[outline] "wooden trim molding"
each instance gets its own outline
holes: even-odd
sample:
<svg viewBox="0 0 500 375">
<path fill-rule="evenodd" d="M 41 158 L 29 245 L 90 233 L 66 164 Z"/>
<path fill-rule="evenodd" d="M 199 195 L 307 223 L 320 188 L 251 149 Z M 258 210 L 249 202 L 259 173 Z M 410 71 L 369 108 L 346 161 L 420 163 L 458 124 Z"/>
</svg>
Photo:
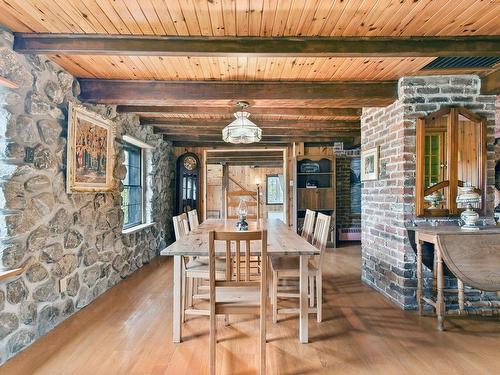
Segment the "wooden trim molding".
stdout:
<svg viewBox="0 0 500 375">
<path fill-rule="evenodd" d="M 105 55 L 162 56 L 283 56 L 372 57 L 428 57 L 451 56 L 500 56 L 500 36 L 446 36 L 382 37 L 218 37 L 188 37 L 91 34 L 19 33 L 15 33 L 14 50 L 19 53 L 34 54 Z"/>
<path fill-rule="evenodd" d="M 0 86 L 3 86 L 8 88 L 15 89 L 19 87 L 18 85 L 11 81 L 1 76 L 0 77 Z"/>
<path fill-rule="evenodd" d="M 423 201 L 425 186 L 424 187 L 425 177 L 425 120 L 422 118 L 418 118 L 416 125 L 416 216 L 424 216 L 424 208 Z"/>
<path fill-rule="evenodd" d="M 8 270 L 0 269 L 0 281 L 17 276 L 21 275 L 24 271 L 24 269 L 22 268 L 17 268 Z"/>
</svg>

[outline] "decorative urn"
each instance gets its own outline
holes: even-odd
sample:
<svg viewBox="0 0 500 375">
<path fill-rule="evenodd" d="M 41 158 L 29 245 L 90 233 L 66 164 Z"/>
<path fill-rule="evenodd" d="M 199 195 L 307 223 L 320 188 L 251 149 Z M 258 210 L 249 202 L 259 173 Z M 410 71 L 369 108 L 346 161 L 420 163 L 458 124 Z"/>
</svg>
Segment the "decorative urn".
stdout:
<svg viewBox="0 0 500 375">
<path fill-rule="evenodd" d="M 474 210 L 472 205 L 481 202 L 481 196 L 476 192 L 474 187 L 467 184 L 463 187 L 458 189 L 459 194 L 457 195 L 456 202 L 459 207 L 466 207 L 466 210 L 461 213 L 461 218 L 465 224 L 460 228 L 463 230 L 472 231 L 476 231 L 480 228 L 475 224 L 479 219 L 479 214 Z"/>
<path fill-rule="evenodd" d="M 444 199 L 444 198 L 443 194 L 439 191 L 436 191 L 431 194 L 426 196 L 425 196 L 424 200 L 428 202 L 430 205 L 428 209 L 437 209 L 440 202 L 441 203 Z"/>
</svg>

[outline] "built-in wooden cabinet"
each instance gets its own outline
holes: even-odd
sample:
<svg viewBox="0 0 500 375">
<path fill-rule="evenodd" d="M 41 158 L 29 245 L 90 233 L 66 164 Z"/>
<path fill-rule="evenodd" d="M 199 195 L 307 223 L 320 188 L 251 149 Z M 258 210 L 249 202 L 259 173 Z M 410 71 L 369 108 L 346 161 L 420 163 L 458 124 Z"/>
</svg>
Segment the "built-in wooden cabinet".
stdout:
<svg viewBox="0 0 500 375">
<path fill-rule="evenodd" d="M 335 157 L 326 155 L 307 155 L 305 156 L 297 156 L 295 162 L 295 176 L 294 180 L 295 188 L 296 230 L 300 231 L 305 216 L 306 208 L 332 216 L 331 233 L 331 241 L 335 247 L 335 227 L 336 205 L 336 187 L 335 164 Z"/>
<path fill-rule="evenodd" d="M 485 209 L 486 185 L 486 123 L 483 118 L 462 107 L 451 107 L 442 109 L 417 120 L 416 135 L 416 215 L 421 216 L 449 216 L 458 215 L 461 210 L 456 203 L 458 188 L 467 184 L 473 186 L 482 197 L 482 201 L 476 208 Z"/>
</svg>

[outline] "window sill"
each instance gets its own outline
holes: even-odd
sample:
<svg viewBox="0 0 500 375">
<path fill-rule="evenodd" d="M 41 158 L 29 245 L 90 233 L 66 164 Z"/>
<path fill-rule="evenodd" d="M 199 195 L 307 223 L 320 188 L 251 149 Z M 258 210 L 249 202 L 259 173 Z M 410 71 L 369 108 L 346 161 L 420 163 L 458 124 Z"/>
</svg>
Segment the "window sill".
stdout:
<svg viewBox="0 0 500 375">
<path fill-rule="evenodd" d="M 152 222 L 148 223 L 145 223 L 134 226 L 133 227 L 122 230 L 122 234 L 128 234 L 136 232 L 147 228 L 152 226 L 156 224 L 156 222 Z"/>
<path fill-rule="evenodd" d="M 18 268 L 9 270 L 0 269 L 0 280 L 2 280 L 17 276 L 23 273 L 23 268 Z"/>
</svg>

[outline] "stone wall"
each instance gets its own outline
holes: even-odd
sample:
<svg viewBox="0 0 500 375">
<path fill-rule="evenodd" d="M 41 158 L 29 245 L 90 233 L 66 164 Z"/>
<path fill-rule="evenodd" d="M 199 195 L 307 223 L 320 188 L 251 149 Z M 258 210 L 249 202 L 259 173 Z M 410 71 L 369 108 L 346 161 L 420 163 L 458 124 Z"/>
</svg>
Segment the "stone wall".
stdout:
<svg viewBox="0 0 500 375">
<path fill-rule="evenodd" d="M 379 146 L 380 154 L 380 173 L 378 181 L 366 181 L 362 185 L 362 280 L 387 296 L 401 307 L 410 309 L 416 307 L 415 291 L 416 287 L 415 264 L 415 255 L 409 243 L 405 228 L 405 222 L 415 217 L 415 131 L 416 119 L 446 106 L 463 106 L 486 118 L 488 123 L 487 180 L 488 187 L 487 208 L 490 213 L 493 207 L 495 96 L 480 95 L 480 80 L 478 76 L 445 76 L 409 77 L 400 79 L 398 87 L 398 100 L 384 108 L 364 108 L 361 119 L 361 137 L 362 151 Z"/>
<path fill-rule="evenodd" d="M 18 55 L 12 51 L 12 34 L 0 30 L 0 75 L 19 85 L 18 89 L 0 88 L 0 161 L 1 179 L 0 210 L 1 262 L 4 268 L 23 267 L 26 271 L 20 276 L 0 282 L 0 364 L 51 329 L 149 261 L 171 240 L 170 220 L 172 212 L 174 166 L 171 155 L 171 146 L 149 128 L 141 128 L 135 116 L 117 114 L 113 106 L 87 106 L 92 110 L 115 122 L 117 130 L 117 161 L 114 173 L 117 179 L 116 191 L 108 193 L 83 193 L 67 194 L 65 189 L 67 110 L 69 102 L 78 103 L 79 84 L 72 76 L 44 57 Z M 147 157 L 147 181 L 152 188 L 148 193 L 148 216 L 156 225 L 126 235 L 122 234 L 123 213 L 120 208 L 120 180 L 125 174 L 120 138 L 124 134 L 129 134 L 156 147 Z M 67 292 L 59 292 L 59 281 L 64 277 L 67 281 Z M 25 162 L 25 155 L 33 151 L 33 162 Z"/>
</svg>

